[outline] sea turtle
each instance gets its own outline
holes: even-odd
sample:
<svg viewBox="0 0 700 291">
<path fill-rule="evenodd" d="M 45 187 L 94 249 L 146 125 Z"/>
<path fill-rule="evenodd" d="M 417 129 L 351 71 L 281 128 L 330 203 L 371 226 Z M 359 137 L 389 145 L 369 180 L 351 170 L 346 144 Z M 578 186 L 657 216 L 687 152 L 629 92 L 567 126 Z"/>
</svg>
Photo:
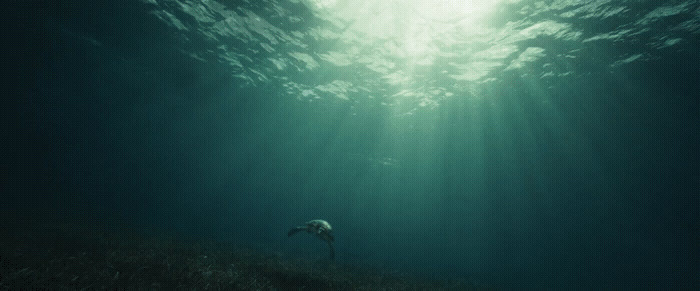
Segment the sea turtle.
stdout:
<svg viewBox="0 0 700 291">
<path fill-rule="evenodd" d="M 333 260 L 334 258 L 334 249 L 333 244 L 334 238 L 332 234 L 332 227 L 328 222 L 324 220 L 317 219 L 306 222 L 304 225 L 292 228 L 288 233 L 288 236 L 291 236 L 298 232 L 303 231 L 310 233 L 314 233 L 318 237 L 323 240 L 329 245 L 330 249 L 330 259 Z"/>
</svg>

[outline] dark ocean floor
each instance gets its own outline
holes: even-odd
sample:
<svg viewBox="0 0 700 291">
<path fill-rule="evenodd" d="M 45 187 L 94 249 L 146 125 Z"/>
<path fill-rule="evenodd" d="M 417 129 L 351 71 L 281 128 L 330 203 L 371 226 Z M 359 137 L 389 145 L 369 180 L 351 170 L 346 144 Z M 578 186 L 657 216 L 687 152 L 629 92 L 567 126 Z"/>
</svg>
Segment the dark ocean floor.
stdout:
<svg viewBox="0 0 700 291">
<path fill-rule="evenodd" d="M 128 231 L 121 231 L 110 234 L 102 234 L 98 232 L 83 232 L 76 228 L 58 227 L 31 231 L 14 228 L 4 228 L 0 236 L 0 290 L 17 289 L 69 289 L 73 290 L 116 289 L 223 289 L 254 290 L 437 290 L 475 290 L 489 289 L 458 280 L 441 281 L 400 274 L 396 272 L 376 269 L 369 269 L 337 263 L 284 257 L 259 251 L 246 247 L 232 247 L 229 243 L 178 240 L 167 236 L 138 234 Z"/>
</svg>

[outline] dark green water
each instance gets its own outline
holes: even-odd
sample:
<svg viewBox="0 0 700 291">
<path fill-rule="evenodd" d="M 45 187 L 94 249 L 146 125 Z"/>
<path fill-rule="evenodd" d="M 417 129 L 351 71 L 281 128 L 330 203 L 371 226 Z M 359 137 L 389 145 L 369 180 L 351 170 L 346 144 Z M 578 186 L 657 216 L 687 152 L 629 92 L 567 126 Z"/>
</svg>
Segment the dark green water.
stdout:
<svg viewBox="0 0 700 291">
<path fill-rule="evenodd" d="M 4 224 L 20 230 L 61 223 L 108 231 L 127 228 L 194 239 L 213 239 L 255 246 L 267 252 L 318 260 L 328 254 L 325 243 L 310 236 L 286 237 L 288 229 L 311 219 L 325 219 L 334 226 L 336 261 L 439 278 L 464 278 L 493 285 L 525 288 L 578 286 L 588 288 L 691 288 L 700 285 L 700 158 L 700 1 L 502 1 L 480 6 L 471 1 L 338 2 L 286 1 L 72 1 L 50 4 L 29 1 L 10 10 L 5 33 L 10 44 L 3 51 L 8 65 L 2 115 L 1 189 L 5 198 L 0 207 Z"/>
</svg>

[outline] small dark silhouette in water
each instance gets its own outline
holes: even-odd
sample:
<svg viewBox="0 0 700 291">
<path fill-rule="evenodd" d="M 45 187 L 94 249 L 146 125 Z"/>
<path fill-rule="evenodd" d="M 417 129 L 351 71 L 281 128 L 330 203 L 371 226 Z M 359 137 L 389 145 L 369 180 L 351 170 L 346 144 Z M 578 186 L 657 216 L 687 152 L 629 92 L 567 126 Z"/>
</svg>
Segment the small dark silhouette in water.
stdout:
<svg viewBox="0 0 700 291">
<path fill-rule="evenodd" d="M 325 241 L 326 241 L 330 248 L 330 259 L 334 261 L 334 249 L 333 244 L 334 238 L 332 234 L 332 227 L 327 221 L 318 219 L 306 222 L 305 225 L 293 228 L 288 232 L 288 236 L 291 236 L 298 232 L 303 231 L 316 234 L 316 236 Z"/>
</svg>

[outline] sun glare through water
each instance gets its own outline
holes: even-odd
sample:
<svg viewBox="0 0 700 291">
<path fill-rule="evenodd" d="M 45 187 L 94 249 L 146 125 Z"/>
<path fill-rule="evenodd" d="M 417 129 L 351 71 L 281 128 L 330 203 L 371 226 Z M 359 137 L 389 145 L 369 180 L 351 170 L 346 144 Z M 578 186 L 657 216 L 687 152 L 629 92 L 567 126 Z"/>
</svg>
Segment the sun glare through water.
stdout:
<svg viewBox="0 0 700 291">
<path fill-rule="evenodd" d="M 491 14 L 500 0 L 361 0 L 357 1 L 337 0 L 309 0 L 313 9 L 327 17 L 348 23 L 348 29 L 371 38 L 387 40 L 394 44 L 389 46 L 397 57 L 410 57 L 417 65 L 430 65 L 434 56 L 439 50 L 437 44 L 449 44 L 450 40 L 458 39 L 467 35 L 454 35 L 457 33 L 474 32 L 479 29 L 479 23 Z"/>
</svg>

